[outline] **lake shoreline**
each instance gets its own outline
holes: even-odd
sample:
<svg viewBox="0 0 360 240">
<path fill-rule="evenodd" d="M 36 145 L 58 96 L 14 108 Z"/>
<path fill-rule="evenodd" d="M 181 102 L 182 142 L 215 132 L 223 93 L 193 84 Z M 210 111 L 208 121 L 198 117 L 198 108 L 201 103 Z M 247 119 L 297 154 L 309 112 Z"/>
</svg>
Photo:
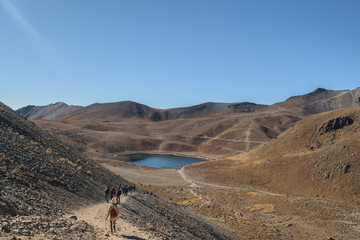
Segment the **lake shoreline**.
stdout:
<svg viewBox="0 0 360 240">
<path fill-rule="evenodd" d="M 172 152 L 168 152 L 150 151 L 126 151 L 128 152 L 124 152 L 113 154 L 108 154 L 105 156 L 103 156 L 104 158 L 109 159 L 115 159 L 122 156 L 136 155 L 137 154 L 142 155 L 140 154 L 157 155 L 174 156 L 181 157 L 185 157 L 198 159 L 206 161 L 211 161 L 217 159 L 215 158 L 211 158 L 203 156 L 194 155 L 190 154 L 176 153 Z"/>
<path fill-rule="evenodd" d="M 195 163 L 205 161 L 209 161 L 209 158 L 205 158 L 197 156 L 173 153 L 167 153 L 161 152 L 161 154 L 153 151 L 149 152 L 137 151 L 135 152 L 130 152 L 115 154 L 106 158 L 111 160 L 126 162 L 131 163 L 137 165 L 150 167 L 161 168 L 176 168 L 181 167 Z"/>
</svg>

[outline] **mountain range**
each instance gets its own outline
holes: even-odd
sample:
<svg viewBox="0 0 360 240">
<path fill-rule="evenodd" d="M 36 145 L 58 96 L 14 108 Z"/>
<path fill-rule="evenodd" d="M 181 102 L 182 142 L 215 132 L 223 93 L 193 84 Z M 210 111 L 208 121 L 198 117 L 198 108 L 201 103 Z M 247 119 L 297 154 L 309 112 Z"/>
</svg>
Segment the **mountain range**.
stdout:
<svg viewBox="0 0 360 240">
<path fill-rule="evenodd" d="M 40 107 L 30 106 L 16 110 L 20 114 L 53 133 L 64 141 L 76 146 L 80 151 L 101 156 L 107 156 L 136 151 L 174 152 L 189 155 L 200 155 L 204 157 L 217 158 L 250 150 L 274 138 L 303 118 L 312 114 L 344 108 L 360 106 L 360 88 L 352 90 L 336 91 L 319 88 L 305 95 L 291 97 L 283 102 L 276 103 L 271 105 L 262 105 L 248 102 L 236 103 L 206 103 L 189 107 L 168 109 L 155 109 L 148 106 L 130 101 L 89 105 L 85 107 L 75 106 L 69 106 L 64 103 L 58 103 Z"/>
<path fill-rule="evenodd" d="M 139 103 L 129 101 L 101 104 L 97 103 L 85 107 L 70 105 L 60 102 L 44 106 L 37 106 L 31 105 L 15 110 L 21 115 L 30 120 L 40 119 L 53 120 L 61 118 L 70 120 L 93 119 L 99 119 L 113 121 L 117 121 L 126 118 L 137 118 L 148 119 L 155 121 L 173 120 L 183 118 L 192 118 L 208 116 L 212 116 L 235 113 L 247 113 L 268 110 L 274 110 L 277 108 L 283 108 L 290 109 L 299 107 L 305 115 L 334 110 L 349 107 L 360 106 L 360 97 L 359 88 L 353 90 L 335 91 L 318 88 L 312 92 L 304 95 L 291 97 L 287 100 L 283 102 L 270 105 L 261 105 L 247 102 L 237 103 L 215 103 L 211 102 L 183 108 L 163 109 L 155 109 Z"/>
</svg>

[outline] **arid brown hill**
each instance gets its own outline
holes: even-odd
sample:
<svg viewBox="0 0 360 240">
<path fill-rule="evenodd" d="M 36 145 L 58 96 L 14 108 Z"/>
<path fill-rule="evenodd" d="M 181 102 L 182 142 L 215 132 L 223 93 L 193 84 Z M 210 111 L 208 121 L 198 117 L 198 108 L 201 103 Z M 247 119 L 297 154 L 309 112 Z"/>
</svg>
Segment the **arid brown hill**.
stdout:
<svg viewBox="0 0 360 240">
<path fill-rule="evenodd" d="M 355 205 L 360 204 L 360 126 L 360 108 L 349 108 L 345 109 L 312 115 L 300 121 L 296 125 L 264 145 L 245 154 L 240 154 L 220 160 L 195 164 L 187 167 L 187 171 L 194 171 L 199 178 L 212 182 L 227 185 L 237 186 L 241 183 L 245 183 L 265 189 L 269 189 L 280 193 L 340 200 Z"/>
<path fill-rule="evenodd" d="M 274 138 L 290 127 L 299 120 L 311 114 L 348 107 L 359 106 L 360 89 L 349 91 L 334 91 L 322 89 L 318 89 L 306 95 L 292 97 L 283 102 L 272 105 L 262 105 L 251 103 L 206 103 L 185 108 L 178 108 L 162 110 L 152 108 L 135 102 L 123 102 L 100 104 L 95 104 L 79 109 L 52 121 L 33 120 L 40 126 L 52 132 L 64 141 L 92 155 L 113 156 L 118 153 L 138 151 L 172 152 L 216 158 L 248 151 Z"/>
</svg>

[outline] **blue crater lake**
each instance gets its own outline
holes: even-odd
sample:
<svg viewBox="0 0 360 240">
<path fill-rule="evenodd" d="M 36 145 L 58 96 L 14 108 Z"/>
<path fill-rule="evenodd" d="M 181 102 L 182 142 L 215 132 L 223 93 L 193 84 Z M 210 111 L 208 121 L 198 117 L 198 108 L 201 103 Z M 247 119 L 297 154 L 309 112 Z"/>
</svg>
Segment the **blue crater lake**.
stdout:
<svg viewBox="0 0 360 240">
<path fill-rule="evenodd" d="M 131 162 L 132 162 L 139 165 L 146 166 L 162 168 L 174 168 L 183 166 L 198 162 L 204 161 L 203 159 L 197 158 L 187 157 L 177 156 L 165 155 L 143 154 L 136 154 L 132 155 L 128 155 L 130 158 Z"/>
</svg>

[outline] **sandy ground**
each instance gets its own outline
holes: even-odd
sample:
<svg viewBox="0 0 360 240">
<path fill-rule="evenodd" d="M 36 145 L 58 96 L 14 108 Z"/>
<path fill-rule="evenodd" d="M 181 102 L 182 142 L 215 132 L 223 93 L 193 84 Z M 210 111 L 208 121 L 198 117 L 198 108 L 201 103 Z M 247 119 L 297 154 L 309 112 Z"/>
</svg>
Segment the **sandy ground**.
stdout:
<svg viewBox="0 0 360 240">
<path fill-rule="evenodd" d="M 106 163 L 101 164 L 107 168 L 119 175 L 134 183 L 143 184 L 147 182 L 151 185 L 152 184 L 158 186 L 170 186 L 174 185 L 179 186 L 184 185 L 188 185 L 188 182 L 180 175 L 176 169 L 169 169 L 163 168 L 165 169 L 155 168 L 134 168 L 130 166 L 128 167 L 119 167 Z"/>
<path fill-rule="evenodd" d="M 97 239 L 105 239 L 109 240 L 122 239 L 133 239 L 137 240 L 152 239 L 161 239 L 154 236 L 147 232 L 142 230 L 130 223 L 121 218 L 121 214 L 116 222 L 116 226 L 117 232 L 112 235 L 110 231 L 109 220 L 105 221 L 108 209 L 111 204 L 105 203 L 101 203 L 77 210 L 73 214 L 78 217 L 78 219 L 85 221 L 91 225 L 95 227 L 96 231 Z M 126 204 L 126 197 L 121 197 L 121 204 Z"/>
<path fill-rule="evenodd" d="M 162 198 L 179 205 L 183 205 L 188 209 L 200 215 L 205 219 L 215 223 L 238 234 L 239 238 L 252 239 L 307 239 L 311 240 L 324 239 L 360 239 L 360 211 L 354 207 L 335 201 L 330 201 L 320 197 L 308 198 L 281 194 L 272 192 L 266 189 L 258 189 L 253 186 L 246 185 L 234 187 L 213 183 L 204 182 L 191 172 L 187 171 L 186 168 L 170 169 L 142 168 L 126 163 L 110 161 L 102 164 L 112 171 L 135 183 L 140 187 L 152 192 Z"/>
</svg>

